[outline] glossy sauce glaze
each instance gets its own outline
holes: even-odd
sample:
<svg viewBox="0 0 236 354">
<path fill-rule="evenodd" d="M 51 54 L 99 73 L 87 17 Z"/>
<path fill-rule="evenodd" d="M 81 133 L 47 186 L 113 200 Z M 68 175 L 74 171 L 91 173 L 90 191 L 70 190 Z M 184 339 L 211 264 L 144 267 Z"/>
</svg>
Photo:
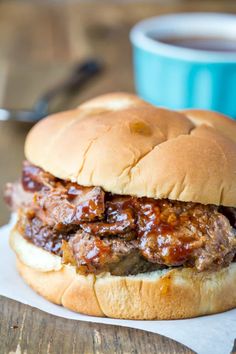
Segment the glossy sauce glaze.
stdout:
<svg viewBox="0 0 236 354">
<path fill-rule="evenodd" d="M 58 179 L 41 169 L 26 163 L 23 169 L 22 184 L 26 192 L 32 194 L 32 202 L 22 206 L 19 228 L 24 236 L 38 246 L 60 255 L 64 252 L 60 249 L 63 241 L 71 249 L 70 253 L 76 260 L 78 267 L 82 266 L 90 271 L 99 271 L 103 268 L 107 270 L 107 265 L 117 263 L 125 260 L 143 259 L 151 264 L 170 266 L 188 265 L 197 266 L 201 271 L 207 266 L 223 264 L 225 258 L 231 260 L 236 250 L 236 242 L 230 224 L 224 216 L 218 212 L 218 207 L 196 203 L 175 201 L 165 199 L 157 200 L 150 198 L 140 198 L 129 196 L 114 195 L 103 191 L 101 187 L 83 187 L 75 183 Z"/>
</svg>

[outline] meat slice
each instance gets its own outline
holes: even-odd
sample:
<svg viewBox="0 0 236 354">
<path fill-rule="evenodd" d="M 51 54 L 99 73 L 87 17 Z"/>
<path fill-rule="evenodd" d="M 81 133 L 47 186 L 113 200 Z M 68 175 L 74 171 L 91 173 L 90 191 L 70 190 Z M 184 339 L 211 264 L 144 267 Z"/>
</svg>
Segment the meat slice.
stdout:
<svg viewBox="0 0 236 354">
<path fill-rule="evenodd" d="M 32 207 L 37 216 L 46 224 L 59 230 L 69 226 L 77 225 L 82 222 L 98 220 L 103 216 L 105 210 L 104 191 L 99 187 L 83 187 L 71 182 L 60 180 L 44 170 L 25 161 L 23 165 L 22 178 L 22 185 L 25 191 L 32 192 L 37 192 Z"/>
<path fill-rule="evenodd" d="M 75 207 L 76 207 L 75 220 L 80 221 L 78 222 L 85 221 L 93 221 L 102 218 L 104 214 L 105 210 L 105 194 L 101 187 L 80 187 L 81 191 L 80 192 L 72 202 Z"/>
<path fill-rule="evenodd" d="M 81 224 L 81 228 L 86 232 L 100 237 L 111 236 L 117 236 L 122 237 L 129 240 L 135 238 L 137 234 L 135 230 L 136 228 L 135 219 L 134 198 L 125 196 L 112 196 L 110 195 L 109 199 L 106 203 L 106 219 L 99 222 L 93 223 L 85 223 Z"/>
<path fill-rule="evenodd" d="M 57 179 L 54 176 L 38 167 L 29 163 L 28 161 L 24 161 L 23 165 L 22 174 L 22 185 L 25 191 L 33 192 L 40 191 L 43 187 L 47 187 L 49 188 L 55 183 Z"/>
<path fill-rule="evenodd" d="M 129 221 L 130 224 L 134 224 L 135 220 L 136 211 L 135 207 L 135 203 L 138 199 L 130 196 L 123 196 L 111 195 L 107 202 L 106 203 L 106 214 L 107 220 L 109 223 L 120 222 Z"/>
<path fill-rule="evenodd" d="M 77 265 L 80 272 L 89 273 L 97 273 L 107 271 L 117 275 L 130 274 L 171 266 L 191 266 L 200 271 L 211 269 L 219 269 L 228 265 L 234 259 L 236 252 L 236 209 L 188 202 L 172 201 L 167 199 L 157 200 L 150 198 L 138 198 L 130 196 L 114 195 L 104 191 L 99 187 L 84 187 L 72 182 L 57 178 L 38 167 L 25 162 L 23 168 L 22 183 L 8 184 L 5 191 L 5 200 L 14 210 L 19 209 L 20 218 L 19 227 L 22 235 L 38 246 L 55 253 L 63 256 L 65 261 Z"/>
<path fill-rule="evenodd" d="M 144 200 L 140 203 L 138 220 L 140 241 L 139 248 L 145 258 L 149 261 L 155 263 L 164 264 L 168 266 L 174 266 L 185 265 L 194 266 L 197 270 L 202 271 L 208 269 L 216 269 L 228 265 L 233 259 L 236 249 L 236 238 L 232 228 L 229 223 L 228 219 L 217 211 L 217 207 L 211 206 L 206 206 L 194 203 L 188 203 L 174 202 L 166 200 L 160 201 Z"/>
<path fill-rule="evenodd" d="M 86 232 L 90 234 L 96 235 L 100 237 L 111 236 L 115 236 L 122 237 L 128 240 L 135 238 L 137 234 L 135 230 L 136 226 L 135 219 L 134 198 L 127 196 L 117 196 L 109 195 L 106 204 L 106 212 L 105 219 L 99 222 L 93 223 L 85 223 L 81 224 L 81 228 Z"/>
<path fill-rule="evenodd" d="M 41 220 L 36 217 L 29 218 L 21 213 L 21 216 L 18 221 L 17 226 L 18 231 L 29 241 L 35 245 L 44 249 L 57 255 L 62 256 L 62 250 L 61 248 L 63 240 L 67 241 L 70 237 L 70 235 L 56 232 L 53 228 L 43 224 Z"/>
<path fill-rule="evenodd" d="M 236 235 L 230 224 L 228 220 L 225 216 L 221 214 L 216 212 L 209 217 L 209 223 L 206 232 L 201 238 L 203 244 L 201 248 L 197 249 L 193 252 L 193 257 L 195 260 L 195 267 L 200 271 L 212 269 L 218 269 L 222 267 L 228 266 L 233 260 L 236 250 Z"/>
<path fill-rule="evenodd" d="M 95 221 L 99 219 L 103 216 L 105 210 L 104 193 L 102 189 L 98 187 L 77 187 L 77 193 L 72 194 L 66 187 L 61 186 L 56 188 L 52 188 L 49 190 L 43 190 L 36 195 L 36 200 L 35 205 L 36 215 L 47 225 L 54 227 L 58 230 L 63 230 L 67 227 L 73 227 L 74 225 L 78 225 L 82 222 Z"/>
<path fill-rule="evenodd" d="M 109 272 L 114 275 L 122 275 L 135 274 L 162 268 L 162 266 L 156 264 L 152 264 L 148 262 L 141 256 L 137 246 L 138 246 L 137 241 L 135 240 L 127 242 L 125 240 L 117 238 L 112 239 L 110 238 L 105 238 L 101 239 L 98 237 L 79 231 L 74 237 L 69 240 L 68 246 L 69 246 L 77 265 L 78 272 L 83 274 L 94 273 Z M 65 262 L 69 260 L 65 260 Z"/>
<path fill-rule="evenodd" d="M 130 236 L 130 232 L 135 229 L 136 225 L 128 220 L 124 220 L 126 221 L 122 221 L 114 223 L 97 222 L 95 223 L 84 223 L 80 225 L 83 230 L 88 233 L 102 237 L 107 236 L 123 236 L 125 237 L 129 232 L 129 238 Z"/>
<path fill-rule="evenodd" d="M 10 208 L 13 211 L 17 211 L 17 209 L 31 204 L 33 198 L 33 194 L 25 191 L 22 186 L 23 185 L 19 182 L 14 182 L 16 183 L 7 183 L 4 192 L 4 199 L 6 203 Z"/>
<path fill-rule="evenodd" d="M 40 220 L 46 225 L 51 226 L 49 227 L 54 227 L 58 230 L 64 228 L 62 227 L 71 224 L 75 214 L 75 206 L 69 202 L 66 193 L 64 189 L 59 190 L 57 189 L 52 189 L 47 191 L 43 190 L 41 193 L 37 193 L 34 207 L 35 213 Z"/>
</svg>

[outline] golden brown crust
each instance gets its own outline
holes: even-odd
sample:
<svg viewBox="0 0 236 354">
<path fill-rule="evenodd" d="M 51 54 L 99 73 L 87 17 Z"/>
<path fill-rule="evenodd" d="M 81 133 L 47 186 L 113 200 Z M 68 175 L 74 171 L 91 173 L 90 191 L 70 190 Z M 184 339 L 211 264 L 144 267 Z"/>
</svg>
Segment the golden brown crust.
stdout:
<svg viewBox="0 0 236 354">
<path fill-rule="evenodd" d="M 25 154 L 29 161 L 43 168 L 58 177 L 75 181 L 82 185 L 89 186 L 94 185 L 103 187 L 107 191 L 119 194 L 125 194 L 158 198 L 167 198 L 177 200 L 199 202 L 203 204 L 221 204 L 231 206 L 236 206 L 236 146 L 235 138 L 236 134 L 236 123 L 228 118 L 212 112 L 187 110 L 185 114 L 153 107 L 133 95 L 119 93 L 102 96 L 81 105 L 78 109 L 53 115 L 34 126 L 27 138 L 25 148 Z"/>
<path fill-rule="evenodd" d="M 137 319 L 176 319 L 193 317 L 221 312 L 236 307 L 236 264 L 234 263 L 229 267 L 216 272 L 205 272 L 199 273 L 193 269 L 188 268 L 176 269 L 171 270 L 161 277 L 152 278 L 145 275 L 142 280 L 137 277 L 107 277 L 96 280 L 95 289 L 102 311 L 109 317 Z"/>
<path fill-rule="evenodd" d="M 17 269 L 28 285 L 41 295 L 51 302 L 61 305 L 62 304 L 61 300 L 64 293 L 68 287 L 69 287 L 73 280 L 75 275 L 75 270 L 71 267 L 64 267 L 57 271 L 51 271 L 45 272 L 34 269 L 26 265 L 17 258 Z"/>
<path fill-rule="evenodd" d="M 72 266 L 63 267 L 60 271 L 43 272 L 37 271 L 25 265 L 18 260 L 17 267 L 22 277 L 35 291 L 47 299 L 74 311 L 89 315 L 128 319 L 172 319 L 187 318 L 216 313 L 236 307 L 236 264 L 232 263 L 229 267 L 216 272 L 205 272 L 199 273 L 189 268 L 171 270 L 161 276 L 158 272 L 151 273 L 138 276 L 120 277 L 105 275 L 103 277 L 83 276 L 77 274 Z"/>
<path fill-rule="evenodd" d="M 216 112 L 206 110 L 192 109 L 187 109 L 189 110 L 185 110 L 181 111 L 197 126 L 200 125 L 205 124 L 216 129 L 221 132 L 221 134 L 236 142 L 235 121 L 222 114 L 220 114 Z"/>
<path fill-rule="evenodd" d="M 129 319 L 174 319 L 192 317 L 224 311 L 236 307 L 236 263 L 232 263 L 229 267 L 213 272 L 208 271 L 200 272 L 190 268 L 181 268 L 141 274 L 134 276 L 121 277 L 108 274 L 97 276 L 92 275 L 84 276 L 76 273 L 75 267 L 61 264 L 59 269 L 57 265 L 54 270 L 49 271 L 45 261 L 48 256 L 49 263 L 52 255 L 48 252 L 28 242 L 28 247 L 25 246 L 25 241 L 19 245 L 23 237 L 14 229 L 11 234 L 11 246 L 17 256 L 17 267 L 24 280 L 38 293 L 50 301 L 63 306 L 73 311 L 95 316 L 104 316 Z M 32 253 L 35 260 L 35 267 L 32 262 Z M 54 255 L 58 260 L 61 258 Z"/>
<path fill-rule="evenodd" d="M 181 113 L 153 107 L 133 95 L 119 93 L 102 96 L 81 105 L 78 109 L 54 115 L 36 125 L 29 134 L 26 143 L 25 150 L 28 160 L 61 178 L 76 181 L 82 185 L 97 185 L 112 193 L 162 198 L 236 206 L 236 124 L 228 118 L 213 112 L 190 110 Z M 172 319 L 192 317 L 220 312 L 236 307 L 236 263 L 232 263 L 229 267 L 215 272 L 198 272 L 189 268 L 180 268 L 162 272 L 158 271 L 141 275 L 125 277 L 112 276 L 108 274 L 96 277 L 92 275 L 86 276 L 78 275 L 72 266 L 58 265 L 58 259 L 52 258 L 47 262 L 47 252 L 40 250 L 38 259 L 34 267 L 34 258 L 26 255 L 24 242 L 16 242 L 13 236 L 11 244 L 18 257 L 17 266 L 21 275 L 32 288 L 47 299 L 74 311 L 91 315 L 131 319 Z M 50 264 L 50 270 L 45 268 L 45 263 Z"/>
<path fill-rule="evenodd" d="M 85 102 L 78 107 L 80 109 L 87 110 L 90 112 L 94 112 L 99 113 L 97 112 L 114 111 L 123 110 L 127 108 L 134 107 L 144 107 L 149 106 L 149 104 L 141 99 L 137 96 L 129 93 L 115 92 L 116 93 L 111 93 L 102 95 L 89 100 Z"/>
<path fill-rule="evenodd" d="M 32 268 L 26 265 L 17 258 L 17 268 L 20 274 L 27 284 L 36 292 L 48 300 L 59 305 L 61 305 L 73 311 L 96 316 L 105 316 L 101 310 L 94 291 L 94 279 L 93 275 L 86 277 L 76 274 L 75 267 L 69 266 L 63 266 L 60 270 L 56 271 L 43 272 Z"/>
<path fill-rule="evenodd" d="M 104 314 L 100 307 L 96 294 L 94 287 L 95 282 L 96 278 L 92 275 L 84 276 L 77 274 L 76 273 L 73 281 L 63 295 L 62 300 L 62 305 L 67 308 L 76 312 L 77 312 L 94 316 L 99 316 L 103 318 Z"/>
</svg>

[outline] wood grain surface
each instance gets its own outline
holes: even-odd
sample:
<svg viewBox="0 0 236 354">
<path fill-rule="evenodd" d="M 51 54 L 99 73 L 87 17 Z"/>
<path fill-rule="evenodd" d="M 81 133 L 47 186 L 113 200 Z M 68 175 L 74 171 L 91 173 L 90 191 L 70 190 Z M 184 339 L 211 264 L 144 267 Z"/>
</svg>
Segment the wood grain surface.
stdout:
<svg viewBox="0 0 236 354">
<path fill-rule="evenodd" d="M 50 353 L 61 354 L 80 354 L 84 353 L 88 354 L 93 353 L 99 354 L 124 353 L 147 353 L 151 354 L 156 353 L 177 353 L 184 354 L 193 352 L 173 341 L 167 338 L 147 332 L 133 329 L 76 321 L 64 319 L 50 315 L 8 299 L 0 298 L 1 332 L 1 354 L 15 353 L 20 354 Z"/>
<path fill-rule="evenodd" d="M 98 94 L 117 90 L 133 91 L 132 60 L 128 34 L 133 24 L 143 18 L 164 13 L 186 11 L 213 11 L 236 12 L 236 4 L 235 0 L 219 1 L 170 1 L 91 1 L 7 1 L 0 1 L 0 107 L 16 108 L 31 108 L 41 93 L 63 79 L 70 71 L 74 64 L 88 57 L 96 57 L 101 59 L 105 66 L 104 72 L 92 81 L 81 91 L 69 99 L 63 97 L 52 105 L 51 110 L 57 110 L 75 107 L 81 102 Z M 0 354 L 16 353 L 20 354 L 49 353 L 152 353 L 193 353 L 189 349 L 167 338 L 138 330 L 79 322 L 58 318 L 0 296 Z M 21 163 L 23 159 L 23 146 L 25 137 L 31 126 L 29 124 L 0 122 L 0 186 L 2 192 L 5 182 L 14 180 L 20 175 Z M 0 225 L 8 222 L 9 212 L 0 197 Z"/>
</svg>

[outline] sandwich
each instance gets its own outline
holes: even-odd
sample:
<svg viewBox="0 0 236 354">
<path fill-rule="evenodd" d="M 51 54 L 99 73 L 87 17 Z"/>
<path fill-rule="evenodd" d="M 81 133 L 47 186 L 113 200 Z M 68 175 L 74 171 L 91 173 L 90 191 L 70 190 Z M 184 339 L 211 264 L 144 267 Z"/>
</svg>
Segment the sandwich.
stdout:
<svg viewBox="0 0 236 354">
<path fill-rule="evenodd" d="M 236 307 L 236 123 L 231 119 L 214 112 L 199 110 L 189 110 L 178 112 L 152 106 L 134 95 L 123 93 L 112 93 L 87 101 L 76 109 L 52 115 L 38 122 L 31 130 L 26 138 L 25 149 L 26 160 L 23 164 L 21 180 L 15 183 L 7 183 L 4 199 L 17 214 L 17 221 L 10 235 L 10 244 L 16 255 L 16 266 L 21 276 L 32 289 L 50 301 L 77 312 L 89 315 L 128 319 L 176 319 L 193 317 L 221 312 Z"/>
</svg>

